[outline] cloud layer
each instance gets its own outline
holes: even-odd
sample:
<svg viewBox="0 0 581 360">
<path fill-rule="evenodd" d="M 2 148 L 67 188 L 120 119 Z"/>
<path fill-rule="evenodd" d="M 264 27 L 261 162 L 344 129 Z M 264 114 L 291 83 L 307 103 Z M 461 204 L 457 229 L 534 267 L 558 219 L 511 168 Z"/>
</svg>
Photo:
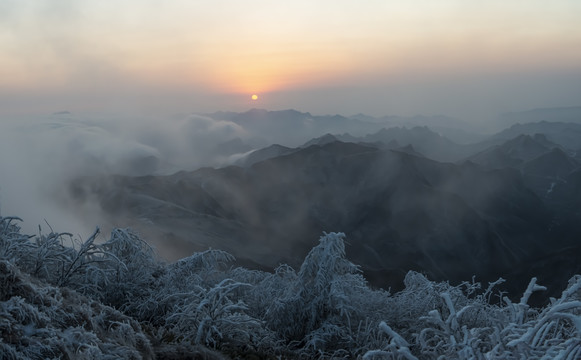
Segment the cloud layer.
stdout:
<svg viewBox="0 0 581 360">
<path fill-rule="evenodd" d="M 0 124 L 0 201 L 2 216 L 14 214 L 25 218 L 26 230 L 34 232 L 38 224 L 45 226 L 44 220 L 57 229 L 78 231 L 87 229 L 70 225 L 87 222 L 93 226 L 98 223 L 98 219 L 75 219 L 69 210 L 55 207 L 55 201 L 66 206 L 66 188 L 70 180 L 78 177 L 111 174 L 142 175 L 156 173 L 168 173 L 180 170 L 190 170 L 203 166 L 216 166 L 228 162 L 228 153 L 220 153 L 219 145 L 235 139 L 243 139 L 248 136 L 241 127 L 231 122 L 214 120 L 208 117 L 192 115 L 170 118 L 137 118 L 76 116 L 65 112 L 46 117 L 5 120 Z"/>
</svg>

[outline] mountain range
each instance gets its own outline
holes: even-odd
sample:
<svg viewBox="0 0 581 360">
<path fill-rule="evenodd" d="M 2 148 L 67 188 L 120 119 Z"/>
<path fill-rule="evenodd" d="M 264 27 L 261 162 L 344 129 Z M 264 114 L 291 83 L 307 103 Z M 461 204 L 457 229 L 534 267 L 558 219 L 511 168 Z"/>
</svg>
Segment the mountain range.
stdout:
<svg viewBox="0 0 581 360">
<path fill-rule="evenodd" d="M 500 116 L 500 122 L 506 126 L 507 125 L 531 123 L 535 123 L 544 121 L 551 122 L 574 123 L 581 124 L 581 107 L 577 106 L 577 107 L 572 106 L 570 107 L 542 108 L 524 111 L 505 113 Z"/>
<path fill-rule="evenodd" d="M 100 176 L 79 178 L 69 184 L 69 193 L 76 203 L 96 203 L 113 226 L 133 226 L 151 240 L 165 257 L 177 259 L 209 247 L 222 249 L 234 254 L 240 263 L 255 268 L 271 270 L 282 262 L 296 267 L 323 232 L 342 231 L 348 236 L 347 257 L 361 266 L 372 285 L 398 288 L 407 270 L 423 271 L 431 278 L 456 282 L 476 276 L 480 280 L 492 281 L 501 276 L 515 278 L 514 287 L 524 287 L 532 275 L 547 281 L 566 281 L 575 269 L 562 264 L 575 262 L 581 255 L 577 239 L 581 233 L 581 169 L 574 142 L 561 128 L 576 129 L 574 124 L 542 122 L 515 126 L 474 144 L 458 144 L 426 127 L 382 129 L 363 136 L 326 134 L 295 147 L 273 145 L 245 154 L 235 165 L 219 168 L 204 168 L 161 176 Z M 235 120 L 247 126 L 254 121 L 247 114 Z M 279 122 L 291 121 L 294 115 L 290 113 Z M 555 289 L 563 287 L 561 283 L 554 283 Z M 269 113 L 259 112 L 259 118 Z"/>
</svg>

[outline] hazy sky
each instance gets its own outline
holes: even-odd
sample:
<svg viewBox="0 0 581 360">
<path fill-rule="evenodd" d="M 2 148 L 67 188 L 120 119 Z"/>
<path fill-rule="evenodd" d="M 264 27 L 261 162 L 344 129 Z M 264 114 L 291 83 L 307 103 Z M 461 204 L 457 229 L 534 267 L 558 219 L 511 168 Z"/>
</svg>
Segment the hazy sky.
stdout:
<svg viewBox="0 0 581 360">
<path fill-rule="evenodd" d="M 458 0 L 365 0 L 296 0 L 292 1 L 174 0 L 0 0 L 0 114 L 31 113 L 48 113 L 65 110 L 76 112 L 134 112 L 139 113 L 206 112 L 220 110 L 242 111 L 254 107 L 277 109 L 295 108 L 302 111 L 348 115 L 361 112 L 373 115 L 447 114 L 471 120 L 502 112 L 544 107 L 581 105 L 581 0 L 496 0 L 480 1 Z M 255 92 L 260 98 L 253 102 L 249 98 Z"/>
</svg>

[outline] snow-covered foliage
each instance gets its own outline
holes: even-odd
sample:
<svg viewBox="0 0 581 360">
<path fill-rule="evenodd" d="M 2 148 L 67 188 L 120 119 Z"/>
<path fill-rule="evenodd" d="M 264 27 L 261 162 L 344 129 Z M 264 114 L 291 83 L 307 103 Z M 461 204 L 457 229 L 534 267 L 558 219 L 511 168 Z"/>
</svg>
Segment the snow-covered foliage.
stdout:
<svg viewBox="0 0 581 360">
<path fill-rule="evenodd" d="M 405 290 L 394 294 L 369 287 L 357 266 L 346 259 L 343 233 L 324 233 L 318 245 L 309 253 L 298 271 L 283 264 L 272 273 L 233 267 L 234 258 L 226 252 L 214 249 L 198 253 L 172 264 L 163 263 L 138 235 L 128 229 L 115 229 L 108 241 L 97 243 L 98 230 L 85 241 L 71 239 L 70 235 L 53 233 L 32 237 L 21 234 L 17 218 L 0 218 L 0 358 L 177 358 L 224 358 L 217 351 L 234 358 L 349 358 L 372 359 L 576 359 L 581 358 L 581 276 L 574 276 L 561 296 L 542 309 L 528 306 L 530 294 L 546 289 L 532 280 L 518 303 L 512 302 L 495 288 L 503 279 L 483 287 L 475 281 L 454 285 L 433 282 L 417 272 L 409 272 L 405 279 Z"/>
<path fill-rule="evenodd" d="M 56 287 L 41 282 L 18 270 L 14 264 L 5 260 L 0 260 L 0 355 L 1 359 L 43 359 L 47 358 L 92 359 L 98 358 L 109 359 L 151 359 L 156 358 L 149 340 L 142 330 L 138 322 L 114 309 L 82 295 L 65 287 Z"/>
</svg>

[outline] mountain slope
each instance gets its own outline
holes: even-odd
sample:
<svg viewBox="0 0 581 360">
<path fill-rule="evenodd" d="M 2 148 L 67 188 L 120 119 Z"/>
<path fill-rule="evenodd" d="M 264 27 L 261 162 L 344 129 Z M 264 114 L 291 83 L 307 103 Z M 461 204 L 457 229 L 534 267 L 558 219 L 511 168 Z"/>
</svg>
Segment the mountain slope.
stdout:
<svg viewBox="0 0 581 360">
<path fill-rule="evenodd" d="M 510 169 L 487 171 L 475 166 L 446 164 L 400 152 L 349 143 L 331 142 L 322 146 L 314 145 L 286 155 L 259 162 L 247 168 L 202 169 L 163 177 L 126 177 L 81 179 L 70 186 L 77 201 L 97 201 L 112 219 L 132 225 L 159 238 L 158 247 L 175 246 L 181 257 L 209 246 L 230 251 L 245 264 L 272 268 L 283 262 L 296 265 L 313 245 L 312 241 L 324 231 L 343 230 L 351 240 L 347 248 L 348 256 L 358 263 L 370 274 L 383 274 L 370 280 L 377 285 L 396 285 L 408 269 L 422 270 L 437 279 L 460 280 L 476 275 L 492 279 L 518 263 L 535 256 L 547 249 L 543 243 L 551 219 L 541 201 L 525 187 L 519 172 Z"/>
<path fill-rule="evenodd" d="M 294 152 L 296 149 L 283 146 L 277 144 L 273 144 L 273 145 L 253 151 L 236 161 L 235 165 L 246 167 L 250 166 L 258 162 L 262 161 Z"/>
<path fill-rule="evenodd" d="M 397 127 L 387 129 L 383 129 L 373 134 L 368 135 L 362 138 L 362 141 L 370 143 L 377 142 L 381 142 L 385 144 L 395 141 L 403 146 L 412 145 L 416 150 L 432 159 L 440 161 L 455 161 L 461 159 L 463 154 L 467 151 L 465 146 L 459 145 L 434 132 L 427 127 L 415 127 L 410 129 Z"/>
<path fill-rule="evenodd" d="M 524 134 L 527 135 L 544 134 L 548 140 L 561 146 L 569 150 L 576 152 L 581 148 L 581 124 L 573 123 L 540 121 L 536 123 L 517 124 L 492 136 L 491 139 L 502 140 L 508 140 Z"/>
<path fill-rule="evenodd" d="M 466 159 L 490 169 L 498 169 L 508 167 L 517 167 L 521 165 L 525 162 L 531 160 L 548 152 L 553 148 L 559 146 L 548 141 L 544 135 L 536 134 L 533 136 L 522 134 L 499 145 L 493 146 L 483 151 L 471 156 Z"/>
</svg>

